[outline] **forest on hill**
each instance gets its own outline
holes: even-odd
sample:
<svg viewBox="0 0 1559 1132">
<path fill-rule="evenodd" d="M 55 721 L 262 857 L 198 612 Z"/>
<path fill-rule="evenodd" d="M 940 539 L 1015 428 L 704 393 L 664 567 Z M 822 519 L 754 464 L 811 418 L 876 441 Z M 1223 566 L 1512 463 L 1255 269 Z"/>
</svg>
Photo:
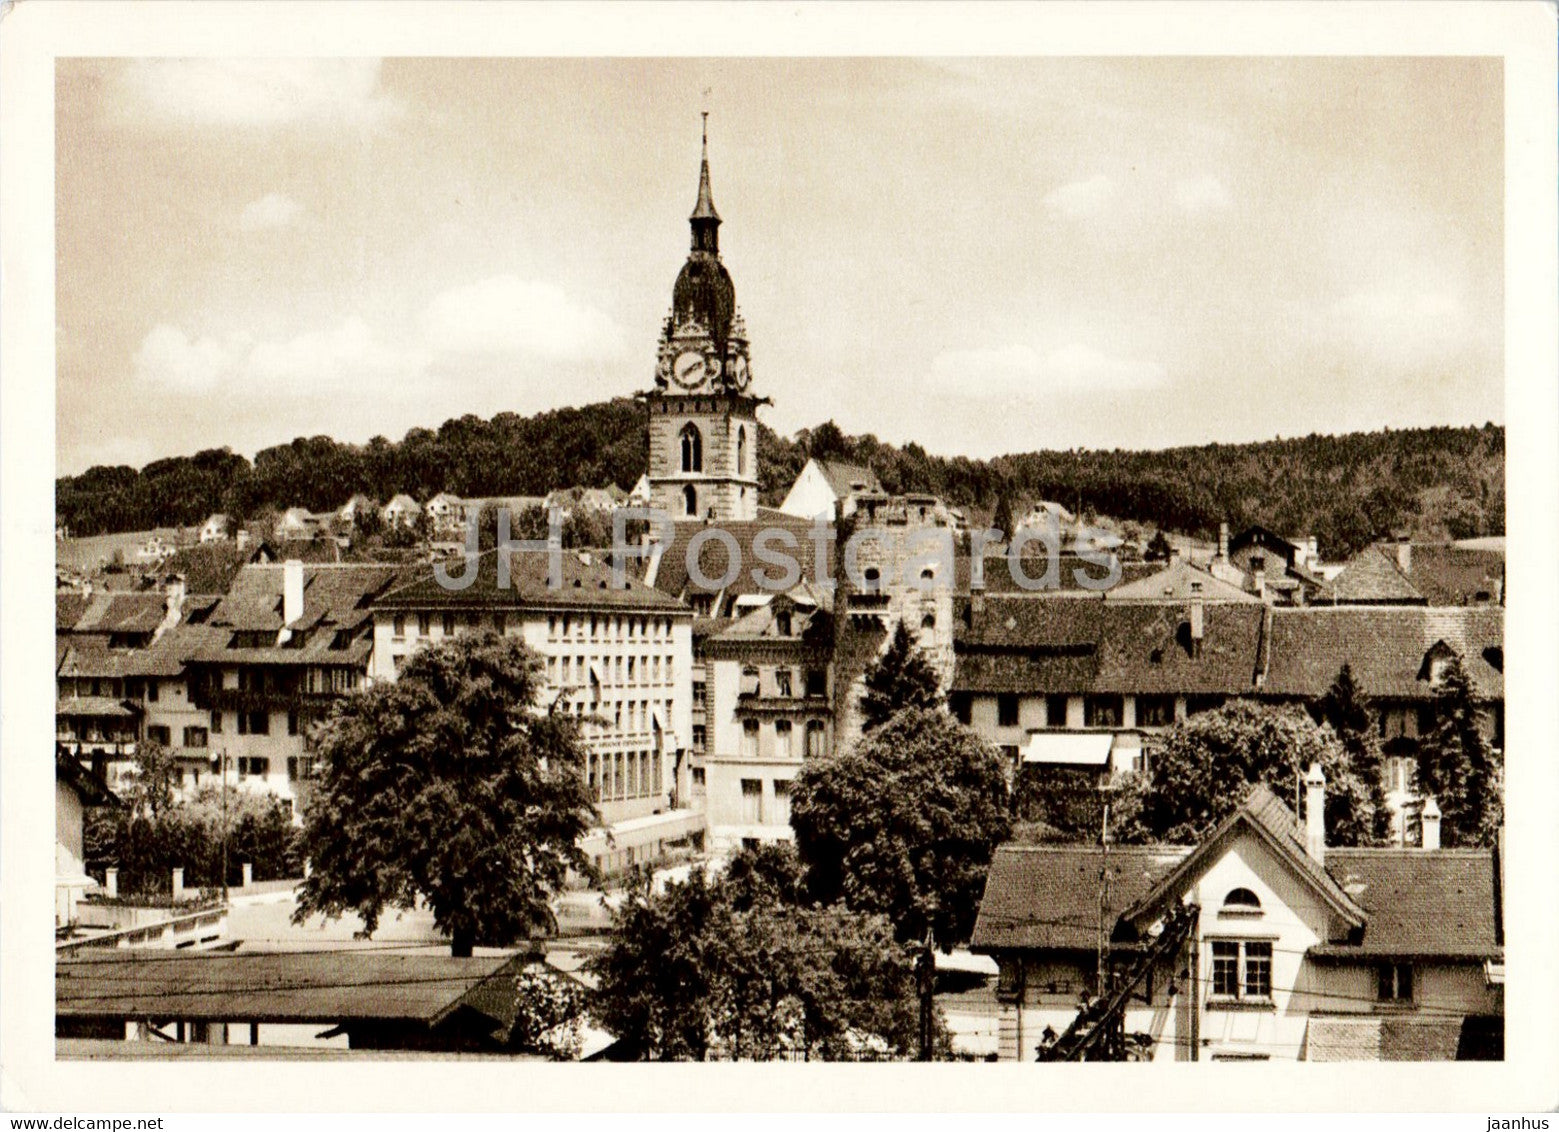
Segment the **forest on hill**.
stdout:
<svg viewBox="0 0 1559 1132">
<path fill-rule="evenodd" d="M 934 492 L 979 521 L 991 515 L 1003 497 L 1019 516 L 1036 500 L 1051 499 L 1085 515 L 1098 514 L 1204 538 L 1224 519 L 1236 528 L 1256 522 L 1291 535 L 1315 535 L 1327 558 L 1343 557 L 1374 539 L 1402 529 L 1423 540 L 1504 534 L 1504 427 L 1497 426 L 1409 429 L 1140 451 L 1100 450 L 1041 451 L 982 460 L 929 455 L 919 444 L 893 445 L 870 435 L 848 436 L 830 421 L 787 439 L 760 425 L 759 468 L 763 503 L 777 505 L 809 456 L 842 458 L 872 466 L 889 492 Z M 488 420 L 466 414 L 435 429 L 413 428 L 398 442 L 379 436 L 359 446 L 317 435 L 261 450 L 252 462 L 224 448 L 155 461 L 142 468 L 100 466 L 56 481 L 56 518 L 76 536 L 198 524 L 218 510 L 242 520 L 270 509 L 334 510 L 356 491 L 382 500 L 403 491 L 421 500 L 446 490 L 462 496 L 537 495 L 566 486 L 632 486 L 645 470 L 647 441 L 643 406 L 630 398 L 524 416 L 504 412 Z"/>
</svg>

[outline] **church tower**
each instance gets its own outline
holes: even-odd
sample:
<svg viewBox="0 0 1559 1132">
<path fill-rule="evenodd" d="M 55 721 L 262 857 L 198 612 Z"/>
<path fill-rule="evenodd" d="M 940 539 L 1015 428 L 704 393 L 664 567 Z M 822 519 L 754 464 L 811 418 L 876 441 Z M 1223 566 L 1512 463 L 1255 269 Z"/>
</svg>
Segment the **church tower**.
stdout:
<svg viewBox="0 0 1559 1132">
<path fill-rule="evenodd" d="M 649 417 L 649 482 L 652 506 L 680 521 L 697 520 L 731 521 L 757 518 L 757 406 L 768 401 L 753 394 L 746 332 L 729 274 L 719 258 L 718 231 L 721 221 L 711 198 L 706 112 L 698 198 L 691 216 L 691 251 L 674 284 L 672 306 L 658 343 L 655 389 L 646 395 Z"/>
</svg>

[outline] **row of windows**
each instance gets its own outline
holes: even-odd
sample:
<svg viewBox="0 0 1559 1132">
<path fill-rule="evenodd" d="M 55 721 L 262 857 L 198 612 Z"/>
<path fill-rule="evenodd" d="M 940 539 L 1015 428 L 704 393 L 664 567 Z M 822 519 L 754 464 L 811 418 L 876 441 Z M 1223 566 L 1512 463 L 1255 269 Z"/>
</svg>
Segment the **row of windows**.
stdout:
<svg viewBox="0 0 1559 1132">
<path fill-rule="evenodd" d="M 1120 695 L 1090 695 L 1082 697 L 1082 726 L 1092 728 L 1116 728 L 1122 726 L 1125 716 L 1125 697 Z M 1135 726 L 1169 726 L 1175 722 L 1175 696 L 1154 694 L 1134 696 Z M 1063 693 L 1043 696 L 1044 722 L 1038 726 L 1061 728 L 1069 726 L 1069 696 Z M 996 696 L 997 725 L 1003 727 L 1019 727 L 1021 702 L 1025 698 L 1016 693 L 1003 693 Z M 952 706 L 957 717 L 967 725 L 972 720 L 972 698 L 966 693 L 952 696 Z M 1213 708 L 1222 700 L 1218 697 L 1187 697 L 1187 712 L 1192 715 Z"/>
<path fill-rule="evenodd" d="M 794 726 L 790 720 L 776 720 L 772 725 L 772 743 L 769 757 L 784 759 L 795 757 Z M 810 759 L 821 758 L 826 754 L 826 729 L 822 721 L 812 720 L 805 725 L 805 757 Z M 758 758 L 760 753 L 760 734 L 761 726 L 758 720 L 748 719 L 743 721 L 743 730 L 741 744 L 741 756 L 747 758 Z"/>
<path fill-rule="evenodd" d="M 563 638 L 592 639 L 599 637 L 610 640 L 655 640 L 670 639 L 674 622 L 670 618 L 592 614 L 554 614 L 548 616 L 548 640 Z"/>
<path fill-rule="evenodd" d="M 661 700 L 635 700 L 615 701 L 605 707 L 598 703 L 587 705 L 581 700 L 575 700 L 563 708 L 587 728 L 600 726 L 600 720 L 609 716 L 612 729 L 633 733 L 649 731 L 654 726 L 664 727 L 667 717 L 666 702 Z"/>
<path fill-rule="evenodd" d="M 587 755 L 586 783 L 591 797 L 595 802 L 615 801 L 655 796 L 661 792 L 662 758 L 660 751 L 639 750 L 624 752 L 591 753 Z"/>
<path fill-rule="evenodd" d="M 270 713 L 265 711 L 246 711 L 232 713 L 236 719 L 235 727 L 237 735 L 269 735 L 271 731 Z M 286 734 L 293 736 L 299 735 L 301 730 L 299 712 L 289 710 L 286 714 Z M 210 733 L 223 735 L 226 724 L 225 712 L 213 710 L 211 714 L 211 722 Z"/>
<path fill-rule="evenodd" d="M 671 683 L 675 678 L 674 655 L 652 656 L 615 656 L 581 655 L 548 656 L 546 663 L 546 672 L 549 683 L 561 686 L 584 685 L 588 683 L 622 685 Z"/>
<path fill-rule="evenodd" d="M 463 629 L 480 629 L 487 620 L 482 613 L 472 611 L 462 615 L 446 611 L 438 617 L 443 636 L 452 636 Z M 431 635 L 434 622 L 434 614 L 426 612 L 415 614 L 416 635 L 426 637 Z M 392 624 L 393 635 L 397 638 L 407 637 L 408 617 L 403 613 L 395 613 Z M 493 628 L 500 634 L 506 633 L 507 617 L 505 612 L 498 611 L 493 614 L 492 621 Z"/>
<path fill-rule="evenodd" d="M 827 683 L 827 671 L 820 669 L 809 669 L 802 672 L 783 667 L 768 670 L 768 681 L 764 680 L 763 675 L 757 667 L 749 666 L 742 671 L 740 695 L 758 695 L 765 694 L 785 698 L 794 697 L 799 687 L 802 695 L 809 697 L 821 697 L 826 695 Z"/>
</svg>

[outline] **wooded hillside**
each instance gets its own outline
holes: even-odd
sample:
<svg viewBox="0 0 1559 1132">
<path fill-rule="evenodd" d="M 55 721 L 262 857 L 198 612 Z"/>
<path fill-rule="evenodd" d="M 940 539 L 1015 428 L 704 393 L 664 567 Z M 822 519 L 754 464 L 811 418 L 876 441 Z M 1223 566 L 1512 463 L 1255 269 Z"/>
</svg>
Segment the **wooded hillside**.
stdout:
<svg viewBox="0 0 1559 1132">
<path fill-rule="evenodd" d="M 1225 518 L 1236 528 L 1255 521 L 1290 535 L 1314 534 L 1327 558 L 1341 557 L 1396 528 L 1424 539 L 1504 534 L 1504 428 L 1496 426 L 1399 430 L 1145 451 L 1043 451 L 982 460 L 931 456 L 916 443 L 899 447 L 867 436 L 849 437 L 830 422 L 787 439 L 760 427 L 760 471 L 763 502 L 776 506 L 810 454 L 871 464 L 889 491 L 931 491 L 984 520 L 1004 494 L 1018 516 L 1036 499 L 1052 499 L 1071 508 L 1207 538 Z M 465 496 L 538 494 L 572 485 L 631 487 L 645 469 L 647 440 L 643 407 L 629 398 L 526 416 L 504 412 L 487 421 L 471 415 L 447 421 L 438 430 L 412 429 L 399 443 L 379 436 L 364 445 L 342 444 L 321 435 L 262 450 L 252 462 L 223 448 L 157 461 L 142 468 L 98 467 L 57 481 L 57 516 L 75 536 L 197 524 L 217 510 L 242 519 L 268 508 L 334 509 L 359 490 L 381 500 L 400 490 L 423 500 L 443 489 Z"/>
</svg>

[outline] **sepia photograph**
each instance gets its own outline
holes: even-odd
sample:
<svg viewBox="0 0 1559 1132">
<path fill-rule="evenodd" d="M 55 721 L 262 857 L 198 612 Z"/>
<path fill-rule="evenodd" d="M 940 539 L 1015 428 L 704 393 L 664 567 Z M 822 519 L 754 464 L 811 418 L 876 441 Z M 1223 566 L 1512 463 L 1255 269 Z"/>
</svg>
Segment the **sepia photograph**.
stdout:
<svg viewBox="0 0 1559 1132">
<path fill-rule="evenodd" d="M 1513 371 L 1510 62 L 1495 51 L 1049 53 L 1039 38 L 1018 52 L 527 51 L 422 53 L 80 50 L 52 58 L 51 377 L 30 375 L 54 426 L 29 441 L 53 495 L 55 828 L 51 1060 L 85 1074 L 115 1063 L 524 1064 L 653 1062 L 962 1063 L 966 1090 L 1001 1064 L 1118 1063 L 1121 1083 L 1178 1063 L 1196 1108 L 1196 1063 L 1325 1063 L 1369 1081 L 1369 1063 L 1505 1062 L 1525 1055 L 1505 1007 L 1553 988 L 1506 939 L 1555 874 L 1506 828 L 1511 790 L 1552 755 L 1551 709 L 1518 642 L 1506 734 L 1507 552 L 1517 618 L 1552 644 L 1552 595 L 1513 584 L 1553 540 L 1508 546 L 1507 420 L 1549 400 L 1547 353 Z M 42 643 L 23 642 L 8 586 L 5 652 L 38 673 Z"/>
</svg>

